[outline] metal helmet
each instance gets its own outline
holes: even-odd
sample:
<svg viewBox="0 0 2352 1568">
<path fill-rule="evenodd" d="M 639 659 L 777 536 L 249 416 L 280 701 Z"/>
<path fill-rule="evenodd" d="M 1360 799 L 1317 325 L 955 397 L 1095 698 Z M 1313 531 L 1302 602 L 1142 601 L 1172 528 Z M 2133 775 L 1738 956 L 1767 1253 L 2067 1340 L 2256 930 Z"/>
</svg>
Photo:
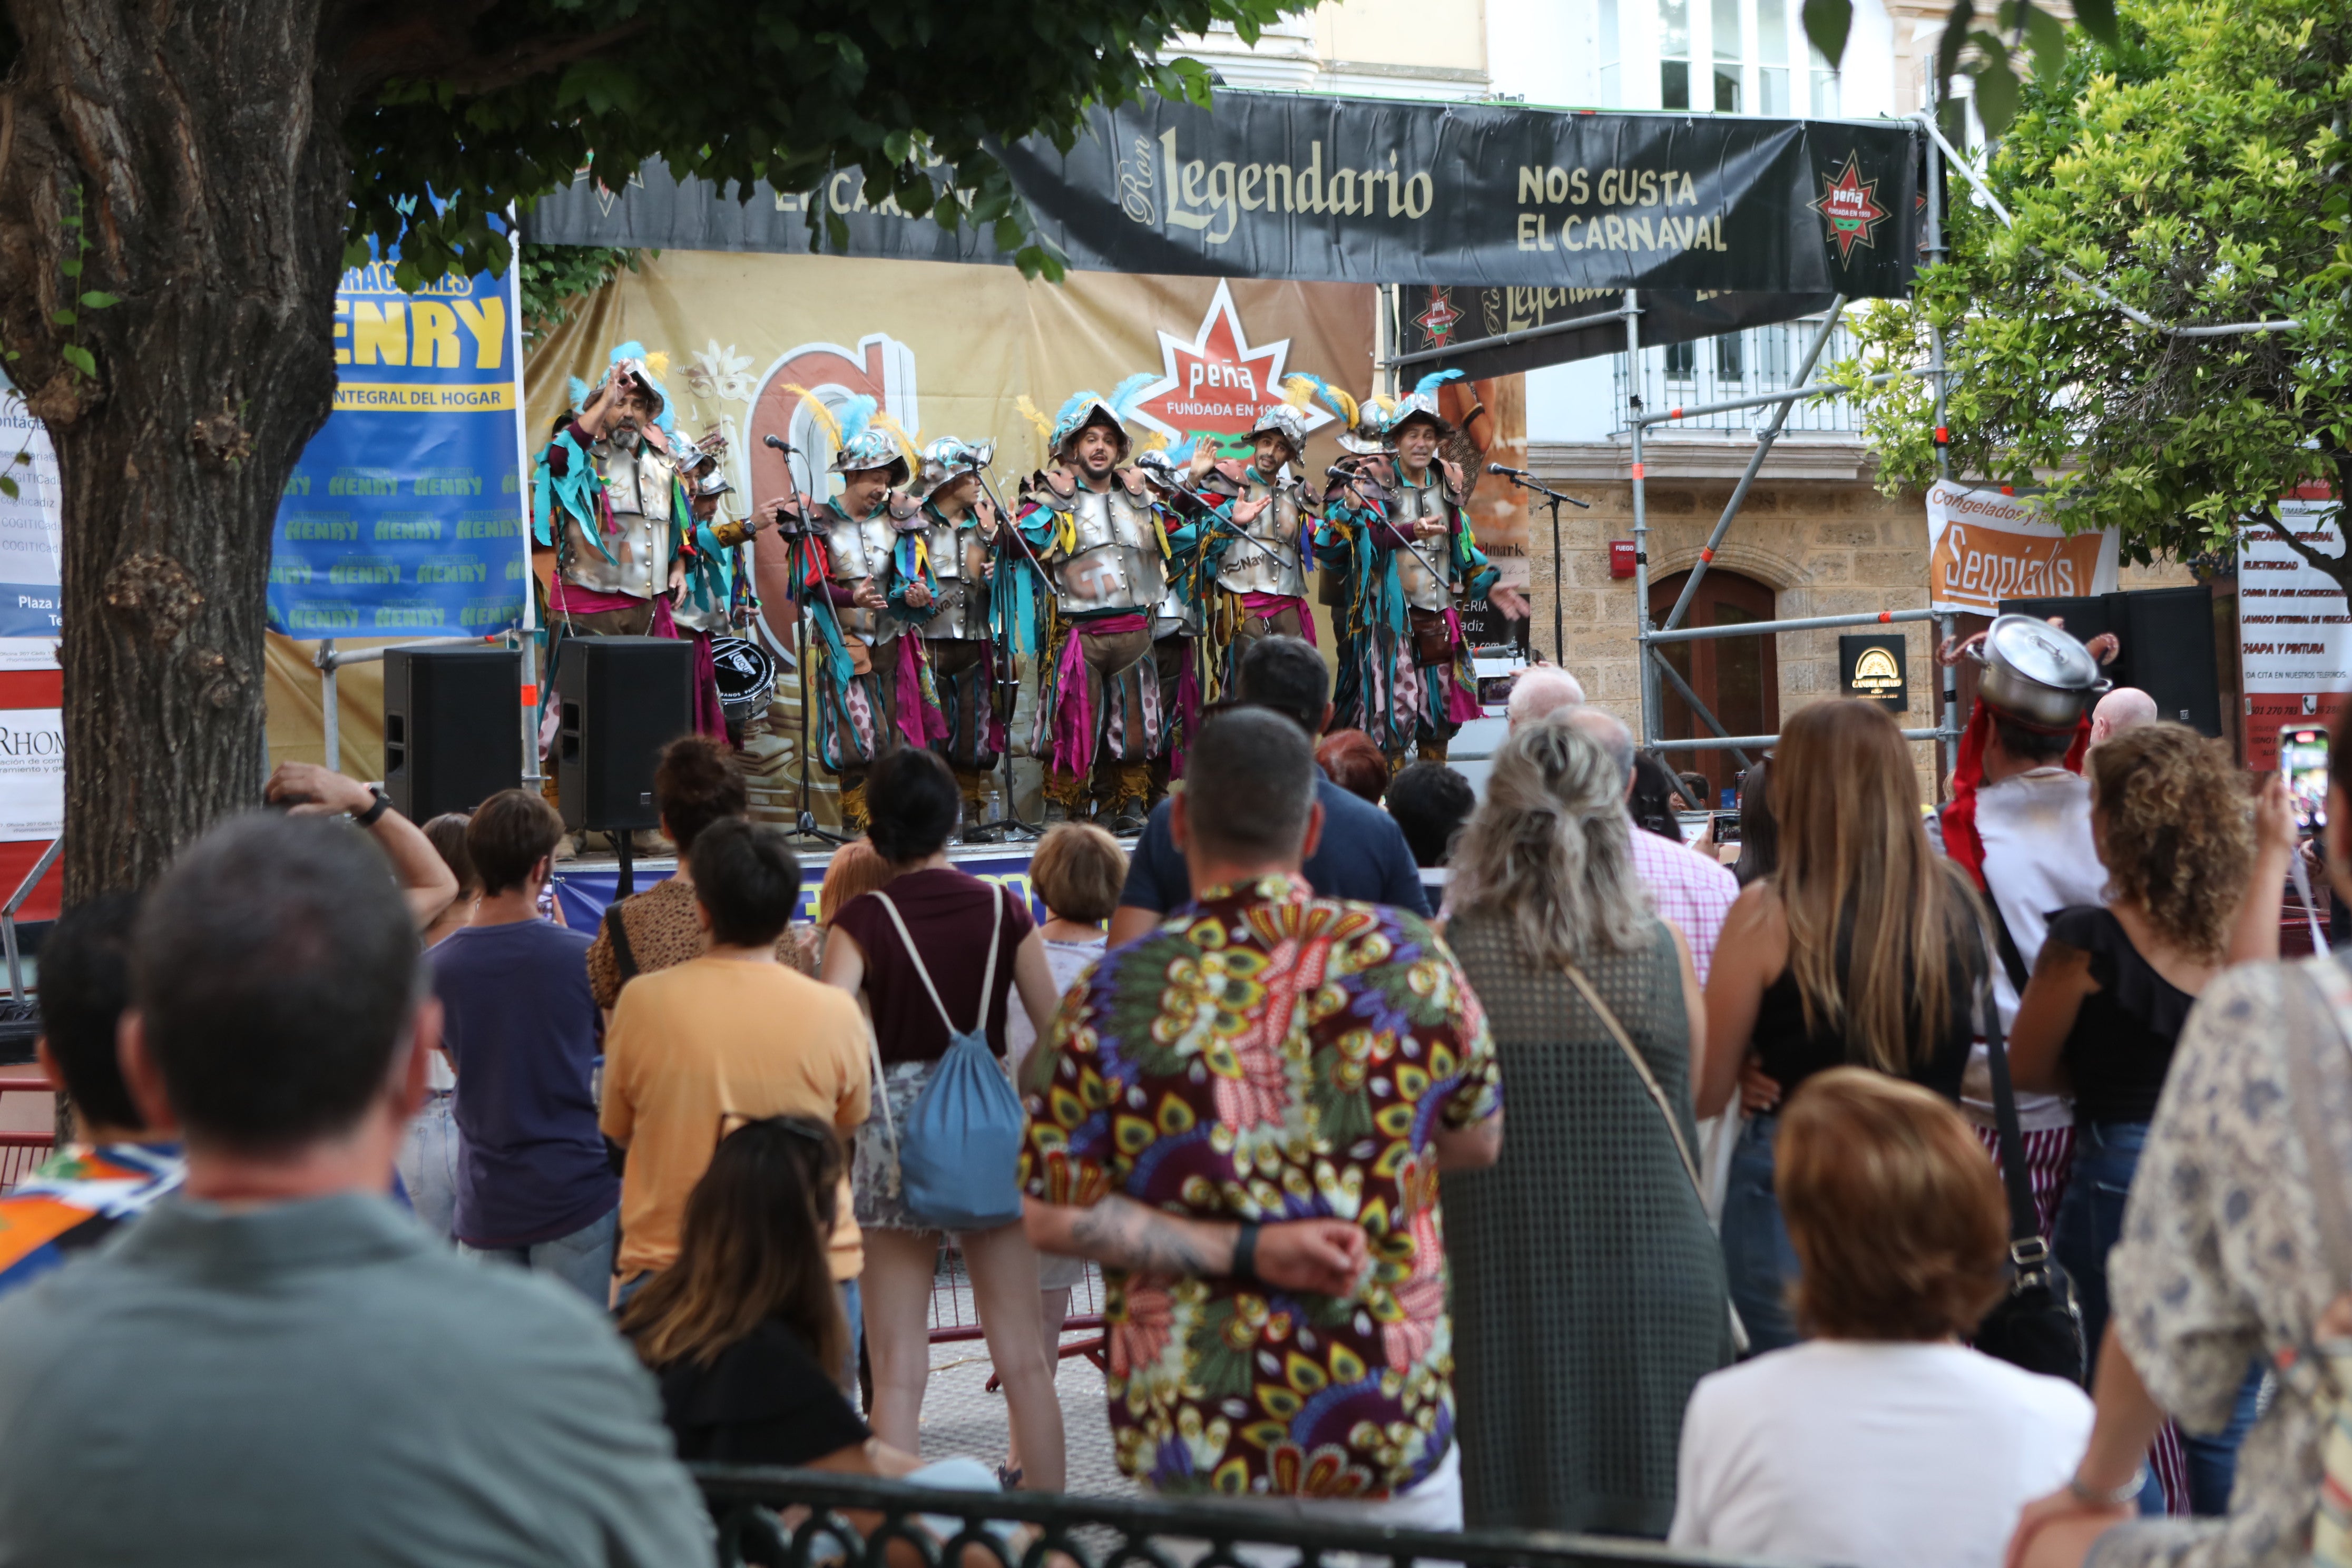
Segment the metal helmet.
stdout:
<svg viewBox="0 0 2352 1568">
<path fill-rule="evenodd" d="M 1065 401 L 1057 412 L 1048 436 L 1048 446 L 1055 458 L 1060 458 L 1076 435 L 1093 422 L 1106 421 L 1118 436 L 1120 460 L 1124 461 L 1134 445 L 1125 427 L 1133 416 L 1135 404 L 1143 389 L 1160 378 L 1152 373 L 1138 373 L 1120 381 L 1108 395 L 1092 390 L 1078 392 Z"/>
<path fill-rule="evenodd" d="M 845 474 L 877 469 L 887 469 L 889 485 L 904 485 L 912 471 L 896 423 L 879 411 L 877 401 L 869 395 L 855 395 L 833 407 L 812 393 L 803 393 L 803 400 L 835 440 L 836 453 L 828 467 L 829 472 Z"/>
<path fill-rule="evenodd" d="M 1307 424 L 1306 414 L 1300 407 L 1286 402 L 1263 408 L 1244 438 L 1253 441 L 1264 434 L 1278 435 L 1288 443 L 1294 459 L 1302 458 L 1305 453 Z"/>
<path fill-rule="evenodd" d="M 656 404 L 653 424 L 667 437 L 674 437 L 674 406 L 657 373 L 667 368 L 667 355 L 649 353 L 640 341 L 631 340 L 614 347 L 608 355 L 608 374 L 625 369 L 645 388 Z M 569 386 L 574 412 L 585 408 L 596 390 L 580 377 L 571 377 Z"/>
<path fill-rule="evenodd" d="M 925 445 L 920 454 L 920 460 L 908 492 L 917 501 L 927 501 L 943 487 L 964 475 L 974 474 L 992 461 L 993 441 L 971 443 L 955 437 L 940 437 Z"/>
<path fill-rule="evenodd" d="M 1416 417 L 1427 418 L 1436 426 L 1442 438 L 1450 434 L 1453 428 L 1439 411 L 1438 391 L 1445 383 L 1462 378 L 1464 373 L 1458 370 L 1444 370 L 1424 376 L 1416 384 L 1412 391 L 1389 403 L 1381 431 L 1391 447 L 1405 424 Z"/>
</svg>

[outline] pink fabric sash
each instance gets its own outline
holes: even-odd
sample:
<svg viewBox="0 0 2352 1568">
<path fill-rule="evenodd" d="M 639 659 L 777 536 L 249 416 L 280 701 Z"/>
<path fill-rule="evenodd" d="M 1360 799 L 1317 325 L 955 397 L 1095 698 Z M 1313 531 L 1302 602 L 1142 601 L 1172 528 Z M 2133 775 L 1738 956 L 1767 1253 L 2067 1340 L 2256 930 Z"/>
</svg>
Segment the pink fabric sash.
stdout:
<svg viewBox="0 0 2352 1568">
<path fill-rule="evenodd" d="M 645 601 L 625 594 L 602 592 L 583 587 L 557 575 L 549 596 L 551 610 L 557 615 L 584 616 L 616 610 L 632 609 Z"/>
<path fill-rule="evenodd" d="M 1093 768 L 1097 721 L 1088 684 L 1081 637 L 1115 636 L 1146 629 L 1150 623 L 1147 614 L 1106 616 L 1076 623 L 1066 640 L 1056 667 L 1055 705 L 1046 764 L 1050 771 L 1066 774 L 1088 775 Z"/>
<path fill-rule="evenodd" d="M 894 697 L 896 722 L 907 745 L 926 750 L 932 742 L 945 740 L 950 732 L 949 721 L 935 703 L 928 699 L 923 684 L 927 668 L 923 656 L 922 638 L 910 631 L 899 635 L 896 655 L 897 671 Z"/>
<path fill-rule="evenodd" d="M 1303 638 L 1311 645 L 1318 646 L 1314 620 L 1310 608 L 1303 598 L 1294 595 L 1283 595 L 1250 591 L 1241 595 L 1245 613 L 1253 616 L 1269 620 L 1286 610 L 1297 609 Z"/>
<path fill-rule="evenodd" d="M 712 650 L 713 634 L 698 631 L 692 637 L 695 647 L 694 698 L 693 710 L 695 730 L 698 733 L 721 740 L 726 739 L 725 714 L 717 681 L 715 661 Z"/>
<path fill-rule="evenodd" d="M 1465 641 L 1457 610 L 1450 605 L 1444 614 L 1456 656 L 1456 662 L 1446 669 L 1442 682 L 1445 718 L 1448 721 L 1458 724 L 1481 717 L 1483 710 L 1474 689 L 1465 689 L 1459 678 L 1460 664 Z"/>
</svg>

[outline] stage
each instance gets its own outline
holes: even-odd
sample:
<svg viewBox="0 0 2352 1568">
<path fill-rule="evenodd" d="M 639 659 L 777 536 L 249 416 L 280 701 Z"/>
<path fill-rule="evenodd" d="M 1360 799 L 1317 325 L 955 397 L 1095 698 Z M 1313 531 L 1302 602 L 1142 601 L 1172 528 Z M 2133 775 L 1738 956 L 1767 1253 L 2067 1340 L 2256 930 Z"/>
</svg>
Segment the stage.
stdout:
<svg viewBox="0 0 2352 1568">
<path fill-rule="evenodd" d="M 593 931 L 614 895 L 619 875 L 618 858 L 606 854 L 582 857 L 557 863 L 551 879 L 563 923 L 575 930 Z M 951 846 L 949 852 L 952 865 L 975 876 L 1013 888 L 1029 901 L 1034 915 L 1042 921 L 1046 916 L 1030 891 L 1028 868 L 1035 840 L 1020 839 L 997 845 Z M 796 919 L 814 921 L 818 893 L 835 845 L 814 839 L 793 841 L 803 867 L 803 900 Z M 678 860 L 674 856 L 633 858 L 634 888 L 640 892 L 673 876 Z M 1134 838 L 1121 839 L 1122 847 L 1132 851 Z"/>
</svg>

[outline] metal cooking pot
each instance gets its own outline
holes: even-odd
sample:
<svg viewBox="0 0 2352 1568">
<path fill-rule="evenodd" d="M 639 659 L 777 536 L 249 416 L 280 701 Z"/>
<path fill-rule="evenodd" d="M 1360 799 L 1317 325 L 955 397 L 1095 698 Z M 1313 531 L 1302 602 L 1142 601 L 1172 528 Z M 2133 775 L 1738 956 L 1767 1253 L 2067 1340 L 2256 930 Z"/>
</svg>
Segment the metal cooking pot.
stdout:
<svg viewBox="0 0 2352 1568">
<path fill-rule="evenodd" d="M 2094 701 L 2111 688 L 2084 644 L 2064 630 L 2036 617 L 2012 614 L 1997 616 L 1981 643 L 1969 651 L 1982 666 L 1979 694 L 1998 713 L 2036 730 L 2057 733 L 2073 731 Z"/>
</svg>

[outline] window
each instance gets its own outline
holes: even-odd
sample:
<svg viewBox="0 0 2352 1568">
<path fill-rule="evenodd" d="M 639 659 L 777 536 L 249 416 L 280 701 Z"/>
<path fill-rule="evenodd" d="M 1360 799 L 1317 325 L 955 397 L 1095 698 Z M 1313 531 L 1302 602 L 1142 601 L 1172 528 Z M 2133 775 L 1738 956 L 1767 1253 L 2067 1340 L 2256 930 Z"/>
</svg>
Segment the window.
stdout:
<svg viewBox="0 0 2352 1568">
<path fill-rule="evenodd" d="M 1788 67 L 1788 0 L 1756 0 L 1758 113 L 1767 116 L 1786 116 L 1791 113 Z"/>
<path fill-rule="evenodd" d="M 1741 0 L 1712 0 L 1713 109 L 1718 112 L 1738 113 L 1742 107 L 1742 50 Z"/>
<path fill-rule="evenodd" d="M 1603 107 L 1621 107 L 1620 69 L 1621 49 L 1618 8 L 1618 0 L 1598 0 L 1596 25 L 1596 58 L 1599 62 L 1596 72 L 1597 102 Z"/>
<path fill-rule="evenodd" d="M 1692 382 L 1696 380 L 1696 346 L 1694 342 L 1685 342 L 1668 345 L 1664 351 L 1665 374 L 1668 380 L 1674 382 Z"/>
<path fill-rule="evenodd" d="M 1716 374 L 1718 381 L 1737 384 L 1742 380 L 1744 357 L 1742 335 L 1737 331 L 1717 336 L 1714 341 L 1715 348 Z"/>
<path fill-rule="evenodd" d="M 1811 115 L 1815 118 L 1836 118 L 1841 114 L 1839 72 L 1820 50 L 1808 44 L 1811 64 Z"/>
<path fill-rule="evenodd" d="M 1659 0 L 1658 41 L 1660 62 L 1661 107 L 1669 110 L 1688 110 L 1692 107 L 1690 87 L 1690 30 L 1689 0 Z"/>
</svg>

